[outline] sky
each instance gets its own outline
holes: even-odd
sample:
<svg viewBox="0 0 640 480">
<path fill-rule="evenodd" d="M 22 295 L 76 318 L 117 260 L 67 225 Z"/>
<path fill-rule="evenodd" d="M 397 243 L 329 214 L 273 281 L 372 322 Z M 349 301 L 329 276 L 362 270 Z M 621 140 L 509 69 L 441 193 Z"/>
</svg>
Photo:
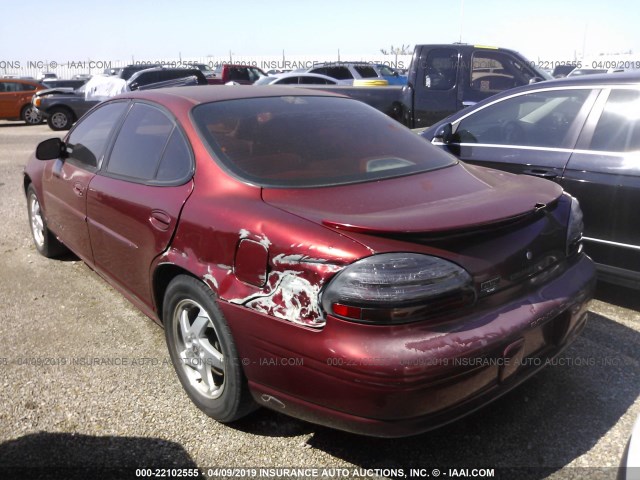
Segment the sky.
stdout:
<svg viewBox="0 0 640 480">
<path fill-rule="evenodd" d="M 27 2 L 0 0 L 0 62 L 54 59 L 60 61 L 156 59 L 214 56 L 273 55 L 321 55 L 341 52 L 342 57 L 378 54 L 381 48 L 414 44 L 462 42 L 505 47 L 519 51 L 531 60 L 571 60 L 581 57 L 584 48 L 586 55 L 630 51 L 640 55 L 640 3 L 636 0 L 613 0 L 606 2 L 591 0 L 523 0 L 519 2 L 500 0 L 407 0 L 396 2 L 389 0 L 323 0 L 310 2 L 283 0 L 260 1 L 254 0 L 173 0 L 114 0 L 99 3 L 83 0 L 31 0 Z"/>
</svg>

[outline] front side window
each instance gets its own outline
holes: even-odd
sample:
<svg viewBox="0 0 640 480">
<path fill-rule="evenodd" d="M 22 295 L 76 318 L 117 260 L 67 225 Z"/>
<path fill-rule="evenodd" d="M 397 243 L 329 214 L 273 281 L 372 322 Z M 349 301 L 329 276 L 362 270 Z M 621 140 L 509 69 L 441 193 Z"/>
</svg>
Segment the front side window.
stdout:
<svg viewBox="0 0 640 480">
<path fill-rule="evenodd" d="M 462 119 L 456 129 L 456 141 L 463 143 L 471 143 L 566 148 L 570 148 L 566 141 L 568 133 L 590 92 L 586 89 L 574 90 L 566 90 L 534 92 L 506 99 L 477 111 Z"/>
<path fill-rule="evenodd" d="M 81 120 L 71 132 L 67 140 L 68 161 L 89 169 L 97 169 L 101 162 L 108 141 L 111 133 L 128 106 L 128 102 L 115 102 L 100 107 Z"/>
<path fill-rule="evenodd" d="M 640 150 L 640 92 L 636 90 L 619 89 L 611 91 L 606 104 L 594 131 L 590 146 L 591 150 L 618 152 L 628 152 Z"/>
<path fill-rule="evenodd" d="M 210 146 L 215 158 L 228 170 L 246 182 L 269 187 L 314 187 L 363 182 L 419 173 L 452 165 L 458 161 L 454 157 L 432 146 L 424 139 L 384 114 L 358 101 L 346 98 L 303 96 L 275 97 L 240 99 L 203 104 L 194 108 L 192 116 L 203 139 Z"/>
<path fill-rule="evenodd" d="M 172 119 L 159 109 L 145 104 L 138 103 L 132 107 L 123 124 L 109 156 L 106 171 L 111 174 L 141 182 L 164 182 L 182 179 L 189 172 L 191 163 L 189 151 L 184 139 Z"/>
</svg>

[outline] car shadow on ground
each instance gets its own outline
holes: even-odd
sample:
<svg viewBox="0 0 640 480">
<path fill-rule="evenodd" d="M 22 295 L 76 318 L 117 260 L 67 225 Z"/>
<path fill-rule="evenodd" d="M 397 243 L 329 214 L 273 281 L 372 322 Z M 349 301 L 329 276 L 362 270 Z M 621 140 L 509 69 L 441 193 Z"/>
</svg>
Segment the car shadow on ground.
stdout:
<svg viewBox="0 0 640 480">
<path fill-rule="evenodd" d="M 27 124 L 22 121 L 18 121 L 12 122 L 13 121 L 10 121 L 6 122 L 0 122 L 0 128 L 13 127 L 23 127 L 27 128 L 33 126 Z M 45 123 L 43 122 L 39 124 L 37 125 L 44 125 Z"/>
<path fill-rule="evenodd" d="M 309 442 L 314 447 L 364 468 L 436 468 L 442 471 L 454 468 L 477 468 L 516 469 L 517 478 L 544 478 L 590 450 L 618 421 L 640 395 L 640 334 L 603 316 L 591 313 L 589 321 L 580 338 L 553 363 L 525 383 L 492 404 L 463 419 L 436 430 L 414 437 L 390 440 L 361 437 L 326 429 L 317 429 Z M 609 459 L 615 466 L 620 458 Z"/>
<path fill-rule="evenodd" d="M 182 446 L 176 443 L 156 438 L 102 436 L 101 437 L 64 433 L 40 432 L 23 436 L 0 444 L 0 476 L 3 480 L 32 478 L 49 479 L 123 479 L 140 477 L 135 471 L 140 468 L 179 469 L 194 469 L 198 467 Z M 202 476 L 180 475 L 189 478 L 205 478 Z M 175 475 L 163 475 L 173 479 Z"/>
<path fill-rule="evenodd" d="M 359 436 L 309 424 L 263 409 L 236 423 L 232 427 L 252 434 L 272 436 L 312 435 L 307 442 L 310 446 L 365 469 L 402 469 L 408 476 L 409 468 L 427 469 L 495 468 L 499 478 L 541 479 L 564 467 L 580 456 L 590 451 L 640 396 L 640 333 L 591 311 L 587 325 L 579 338 L 551 364 L 525 383 L 491 404 L 465 418 L 436 430 L 412 437 L 399 439 L 382 439 Z M 619 457 L 607 460 L 614 465 L 619 461 Z"/>
<path fill-rule="evenodd" d="M 598 281 L 596 293 L 594 298 L 601 301 L 625 308 L 637 311 L 640 311 L 640 292 L 632 289 L 600 281 Z"/>
</svg>

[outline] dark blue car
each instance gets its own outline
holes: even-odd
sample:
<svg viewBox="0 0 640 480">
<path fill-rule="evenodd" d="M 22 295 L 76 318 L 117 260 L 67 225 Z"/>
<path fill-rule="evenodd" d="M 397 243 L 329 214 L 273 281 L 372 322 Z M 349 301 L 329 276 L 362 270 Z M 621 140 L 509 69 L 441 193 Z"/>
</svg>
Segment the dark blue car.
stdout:
<svg viewBox="0 0 640 480">
<path fill-rule="evenodd" d="M 466 162 L 508 171 L 547 178 L 558 183 L 579 200 L 584 214 L 584 242 L 586 251 L 597 264 L 601 279 L 640 289 L 640 215 L 638 207 L 640 198 L 640 71 L 568 78 L 532 84 L 503 92 L 467 108 L 434 125 L 422 133 L 425 138 Z"/>
</svg>

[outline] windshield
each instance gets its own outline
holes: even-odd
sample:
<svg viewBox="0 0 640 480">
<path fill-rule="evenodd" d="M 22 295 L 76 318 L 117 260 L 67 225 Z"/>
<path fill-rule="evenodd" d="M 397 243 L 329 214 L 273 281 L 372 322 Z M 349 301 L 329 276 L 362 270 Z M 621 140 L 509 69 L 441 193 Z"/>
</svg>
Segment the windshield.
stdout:
<svg viewBox="0 0 640 480">
<path fill-rule="evenodd" d="M 193 115 L 197 128 L 224 167 L 245 181 L 266 187 L 315 187 L 363 182 L 423 172 L 455 164 L 457 160 L 452 156 L 432 146 L 424 139 L 384 114 L 356 100 L 334 97 L 284 96 L 232 100 L 203 104 L 194 108 Z"/>
</svg>

